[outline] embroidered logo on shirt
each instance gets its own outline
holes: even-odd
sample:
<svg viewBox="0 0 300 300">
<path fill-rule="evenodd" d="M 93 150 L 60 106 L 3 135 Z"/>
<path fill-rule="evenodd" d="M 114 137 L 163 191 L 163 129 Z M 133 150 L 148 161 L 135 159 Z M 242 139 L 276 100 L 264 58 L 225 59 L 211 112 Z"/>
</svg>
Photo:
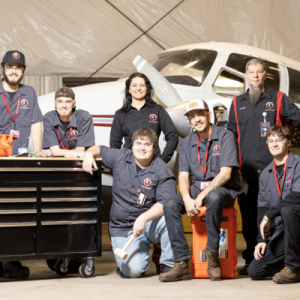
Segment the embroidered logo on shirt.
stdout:
<svg viewBox="0 0 300 300">
<path fill-rule="evenodd" d="M 285 179 L 287 179 L 286 183 L 291 181 L 291 176 L 292 178 L 291 173 L 291 171 L 287 176 L 287 178 Z"/>
<path fill-rule="evenodd" d="M 15 59 L 19 59 L 20 57 L 19 53 L 18 52 L 14 52 L 12 55 L 13 58 Z"/>
<path fill-rule="evenodd" d="M 157 115 L 155 114 L 151 114 L 149 117 L 152 122 L 155 122 L 157 119 Z"/>
<path fill-rule="evenodd" d="M 143 183 L 145 183 L 143 184 L 147 187 L 151 186 L 152 183 L 150 178 L 146 178 Z"/>
<path fill-rule="evenodd" d="M 246 107 L 240 107 L 242 108 L 238 108 L 241 110 L 246 109 Z"/>
<path fill-rule="evenodd" d="M 78 131 L 76 130 L 72 130 L 71 135 L 74 139 L 75 138 L 78 136 Z"/>
<path fill-rule="evenodd" d="M 20 102 L 23 107 L 27 107 L 28 105 L 28 101 L 26 99 L 22 99 Z"/>
<path fill-rule="evenodd" d="M 221 151 L 221 147 L 219 145 L 215 145 L 213 149 L 213 150 L 215 153 L 219 153 Z"/>
<path fill-rule="evenodd" d="M 267 102 L 266 104 L 266 108 L 269 109 L 273 109 L 274 105 L 272 102 Z"/>
</svg>

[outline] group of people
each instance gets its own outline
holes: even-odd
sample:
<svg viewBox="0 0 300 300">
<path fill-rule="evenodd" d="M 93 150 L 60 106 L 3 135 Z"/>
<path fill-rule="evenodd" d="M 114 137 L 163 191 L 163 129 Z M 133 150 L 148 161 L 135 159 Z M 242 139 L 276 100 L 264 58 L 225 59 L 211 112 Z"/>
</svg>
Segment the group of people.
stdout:
<svg viewBox="0 0 300 300">
<path fill-rule="evenodd" d="M 150 244 L 156 244 L 154 252 L 159 253 L 159 280 L 164 282 L 190 279 L 189 251 L 184 232 L 181 215 L 186 213 L 191 219 L 199 214 L 202 206 L 206 205 L 207 246 L 206 244 L 207 272 L 211 280 L 220 280 L 222 276 L 219 254 L 220 226 L 224 207 L 233 206 L 237 196 L 241 210 L 243 223 L 243 234 L 248 248 L 242 253 L 246 264 L 240 271 L 241 275 L 248 275 L 254 280 L 259 280 L 272 276 L 275 283 L 291 283 L 300 281 L 300 183 L 299 156 L 289 152 L 292 134 L 279 120 L 278 116 L 296 126 L 300 125 L 300 110 L 285 94 L 267 89 L 264 85 L 267 76 L 265 63 L 259 59 L 251 59 L 246 66 L 246 78 L 250 88 L 245 93 L 235 98 L 230 110 L 227 130 L 210 124 L 212 114 L 206 102 L 200 99 L 189 101 L 186 106 L 186 118 L 193 128 L 193 132 L 181 141 L 179 155 L 179 193 L 176 192 L 176 178 L 166 163 L 170 160 L 178 144 L 178 138 L 174 124 L 166 111 L 151 98 L 152 89 L 150 81 L 144 74 L 134 73 L 127 79 L 123 107 L 115 113 L 110 138 L 110 147 L 94 146 L 94 135 L 92 118 L 88 112 L 76 108 L 75 94 L 72 89 L 63 87 L 56 91 L 54 100 L 55 110 L 49 112 L 43 117 L 33 88 L 20 84 L 26 67 L 24 55 L 18 51 L 10 51 L 5 54 L 1 66 L 3 74 L 0 103 L 0 133 L 14 134 L 13 155 L 18 154 L 18 148 L 27 144 L 30 134 L 37 151 L 43 154 L 42 149 L 50 149 L 53 156 L 66 156 L 83 157 L 83 170 L 90 173 L 96 167 L 95 158 L 101 157 L 104 165 L 111 169 L 113 176 L 112 197 L 109 230 L 113 250 L 123 247 L 133 235 L 134 239 L 126 251 L 128 256 L 125 261 L 115 256 L 119 273 L 128 278 L 143 276 L 149 267 L 148 255 Z M 24 277 L 29 270 L 18 262 L 3 262 L 2 272 L 4 277 Z M 161 132 L 165 134 L 166 146 L 161 154 L 158 142 Z M 41 121 L 44 127 L 43 139 Z"/>
</svg>

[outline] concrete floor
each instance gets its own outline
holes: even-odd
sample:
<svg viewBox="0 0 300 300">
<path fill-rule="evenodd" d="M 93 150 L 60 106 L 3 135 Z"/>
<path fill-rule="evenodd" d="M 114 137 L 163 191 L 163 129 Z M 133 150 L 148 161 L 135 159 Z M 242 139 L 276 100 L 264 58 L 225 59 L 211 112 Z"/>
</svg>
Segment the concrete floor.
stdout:
<svg viewBox="0 0 300 300">
<path fill-rule="evenodd" d="M 152 262 L 150 268 L 142 278 L 134 279 L 126 279 L 116 275 L 115 271 L 117 266 L 114 260 L 113 252 L 110 249 L 110 241 L 107 232 L 107 227 L 104 225 L 103 234 L 103 257 L 95 259 L 96 276 L 88 279 L 82 278 L 77 274 L 60 277 L 53 272 L 49 270 L 45 262 L 41 260 L 33 261 L 24 261 L 23 264 L 29 267 L 31 274 L 29 278 L 25 280 L 0 279 L 0 300 L 14 299 L 29 300 L 41 299 L 45 300 L 49 299 L 53 300 L 57 299 L 61 300 L 106 299 L 181 299 L 252 299 L 261 299 L 265 300 L 272 299 L 300 299 L 300 284 L 282 285 L 274 284 L 271 279 L 258 282 L 251 281 L 247 276 L 238 276 L 234 279 L 214 282 L 208 279 L 195 279 L 183 282 L 167 283 L 163 283 L 158 280 L 158 275 L 155 274 L 155 267 Z M 245 264 L 240 254 L 246 245 L 241 234 L 237 234 L 238 266 L 238 270 Z M 190 249 L 192 248 L 192 234 L 186 234 Z"/>
</svg>

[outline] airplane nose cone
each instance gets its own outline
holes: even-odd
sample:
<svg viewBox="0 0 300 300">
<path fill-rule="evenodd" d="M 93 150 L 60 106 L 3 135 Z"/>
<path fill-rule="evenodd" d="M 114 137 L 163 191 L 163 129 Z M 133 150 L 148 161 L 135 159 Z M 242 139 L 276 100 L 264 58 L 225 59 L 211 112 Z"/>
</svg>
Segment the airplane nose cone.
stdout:
<svg viewBox="0 0 300 300">
<path fill-rule="evenodd" d="M 168 108 L 166 110 L 169 114 L 174 124 L 178 134 L 180 137 L 184 138 L 187 136 L 192 133 L 192 128 L 193 128 L 189 123 L 187 118 L 184 114 L 186 113 L 186 106 L 187 102 L 184 102 Z"/>
</svg>

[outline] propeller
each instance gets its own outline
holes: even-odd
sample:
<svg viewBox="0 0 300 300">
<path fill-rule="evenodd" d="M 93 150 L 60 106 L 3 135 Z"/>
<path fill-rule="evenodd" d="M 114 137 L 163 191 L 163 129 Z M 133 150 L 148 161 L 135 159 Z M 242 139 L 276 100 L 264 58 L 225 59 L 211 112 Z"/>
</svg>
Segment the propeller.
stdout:
<svg viewBox="0 0 300 300">
<path fill-rule="evenodd" d="M 165 77 L 158 72 L 155 68 L 139 55 L 134 59 L 133 64 L 136 68 L 138 72 L 145 74 L 149 79 L 154 90 L 155 94 L 163 104 L 169 107 L 173 106 L 175 104 L 179 104 L 183 102 L 181 98 L 174 88 Z"/>
</svg>

